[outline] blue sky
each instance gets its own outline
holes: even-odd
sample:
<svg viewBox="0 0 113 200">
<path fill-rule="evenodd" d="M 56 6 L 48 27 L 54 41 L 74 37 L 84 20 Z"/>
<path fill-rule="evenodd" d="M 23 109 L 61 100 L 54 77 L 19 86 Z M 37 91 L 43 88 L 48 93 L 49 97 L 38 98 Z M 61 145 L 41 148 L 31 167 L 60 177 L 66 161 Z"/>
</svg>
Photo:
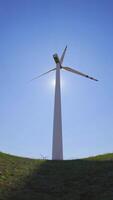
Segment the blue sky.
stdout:
<svg viewBox="0 0 113 200">
<path fill-rule="evenodd" d="M 0 0 L 0 151 L 22 156 L 38 158 L 42 155 L 46 156 L 51 159 L 53 121 L 54 88 L 51 83 L 55 76 L 54 72 L 31 83 L 27 82 L 34 77 L 56 66 L 52 57 L 52 55 L 57 52 L 60 56 L 66 44 L 68 47 L 64 62 L 64 66 L 69 66 L 79 70 L 97 78 L 100 82 L 95 82 L 64 71 L 61 74 L 63 82 L 62 91 L 62 106 L 63 128 L 64 159 L 85 157 L 108 152 L 113 152 L 113 71 L 113 0 L 59 0 L 55 1 L 49 0 Z"/>
</svg>

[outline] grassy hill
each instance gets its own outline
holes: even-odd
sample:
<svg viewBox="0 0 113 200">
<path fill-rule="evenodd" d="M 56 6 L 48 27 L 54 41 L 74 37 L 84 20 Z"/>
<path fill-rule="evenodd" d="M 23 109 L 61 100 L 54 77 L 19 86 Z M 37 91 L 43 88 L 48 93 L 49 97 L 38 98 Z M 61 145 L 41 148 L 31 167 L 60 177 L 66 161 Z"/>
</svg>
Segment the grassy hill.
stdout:
<svg viewBox="0 0 113 200">
<path fill-rule="evenodd" d="M 0 153 L 0 200 L 113 200 L 113 154 L 107 154 L 89 158 L 76 160 L 62 161 L 37 160 L 25 158 L 18 157 L 9 155 L 8 154 Z"/>
</svg>

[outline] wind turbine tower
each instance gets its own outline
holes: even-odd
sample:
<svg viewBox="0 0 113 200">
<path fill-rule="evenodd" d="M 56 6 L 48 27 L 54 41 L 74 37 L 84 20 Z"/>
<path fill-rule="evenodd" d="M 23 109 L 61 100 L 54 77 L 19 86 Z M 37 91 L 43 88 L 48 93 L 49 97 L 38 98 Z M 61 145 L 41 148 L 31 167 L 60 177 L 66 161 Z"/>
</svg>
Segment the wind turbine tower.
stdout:
<svg viewBox="0 0 113 200">
<path fill-rule="evenodd" d="M 56 71 L 55 88 L 55 92 L 54 107 L 54 111 L 53 128 L 53 134 L 52 151 L 52 160 L 63 160 L 63 147 L 62 130 L 62 121 L 61 104 L 61 90 L 60 73 L 61 69 L 71 72 L 76 74 L 90 79 L 95 81 L 99 81 L 98 80 L 92 77 L 77 70 L 73 69 L 69 67 L 66 67 L 62 66 L 64 58 L 66 52 L 67 46 L 66 46 L 62 54 L 62 55 L 60 59 L 57 54 L 54 54 L 53 57 L 56 64 L 56 67 L 32 79 L 31 81 L 40 77 L 50 72 L 55 70 Z"/>
</svg>

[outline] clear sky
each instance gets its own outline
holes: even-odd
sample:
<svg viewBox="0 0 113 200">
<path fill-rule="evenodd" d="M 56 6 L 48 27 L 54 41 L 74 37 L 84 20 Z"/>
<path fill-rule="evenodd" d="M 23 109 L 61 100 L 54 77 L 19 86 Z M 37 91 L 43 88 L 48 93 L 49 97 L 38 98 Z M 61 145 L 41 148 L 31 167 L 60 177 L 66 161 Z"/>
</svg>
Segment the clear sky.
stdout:
<svg viewBox="0 0 113 200">
<path fill-rule="evenodd" d="M 54 88 L 51 84 L 55 76 L 54 72 L 33 82 L 27 82 L 32 78 L 56 66 L 55 65 L 52 55 L 57 52 L 60 56 L 66 44 L 68 47 L 64 62 L 64 66 L 69 66 L 79 70 L 97 78 L 100 82 L 95 82 L 90 80 L 65 71 L 61 74 L 63 83 L 62 88 L 62 106 L 63 128 L 64 158 L 67 159 L 84 157 L 109 152 L 113 152 L 113 1 L 111 0 L 20 0 L 0 0 L 0 151 L 22 156 L 38 158 L 42 155 L 46 156 L 51 160 L 52 142 L 53 116 L 54 96 Z"/>
</svg>

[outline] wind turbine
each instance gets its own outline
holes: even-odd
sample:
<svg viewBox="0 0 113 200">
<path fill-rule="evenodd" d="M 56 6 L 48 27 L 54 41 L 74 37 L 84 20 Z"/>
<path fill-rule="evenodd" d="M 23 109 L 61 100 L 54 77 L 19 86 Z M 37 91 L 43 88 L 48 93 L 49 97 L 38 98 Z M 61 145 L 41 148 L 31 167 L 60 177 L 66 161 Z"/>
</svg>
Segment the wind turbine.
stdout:
<svg viewBox="0 0 113 200">
<path fill-rule="evenodd" d="M 69 67 L 62 66 L 64 58 L 66 52 L 67 46 L 66 46 L 64 50 L 60 59 L 59 60 L 58 54 L 54 54 L 53 57 L 56 64 L 56 67 L 44 73 L 39 76 L 34 77 L 31 81 L 41 77 L 42 76 L 49 73 L 53 71 L 56 71 L 56 75 L 55 90 L 54 108 L 54 112 L 53 127 L 53 135 L 52 152 L 52 160 L 63 160 L 63 147 L 62 130 L 62 121 L 61 104 L 61 95 L 60 78 L 60 72 L 62 69 L 76 74 L 90 79 L 95 81 L 99 81 L 98 80 L 88 75 L 76 70 Z"/>
</svg>

